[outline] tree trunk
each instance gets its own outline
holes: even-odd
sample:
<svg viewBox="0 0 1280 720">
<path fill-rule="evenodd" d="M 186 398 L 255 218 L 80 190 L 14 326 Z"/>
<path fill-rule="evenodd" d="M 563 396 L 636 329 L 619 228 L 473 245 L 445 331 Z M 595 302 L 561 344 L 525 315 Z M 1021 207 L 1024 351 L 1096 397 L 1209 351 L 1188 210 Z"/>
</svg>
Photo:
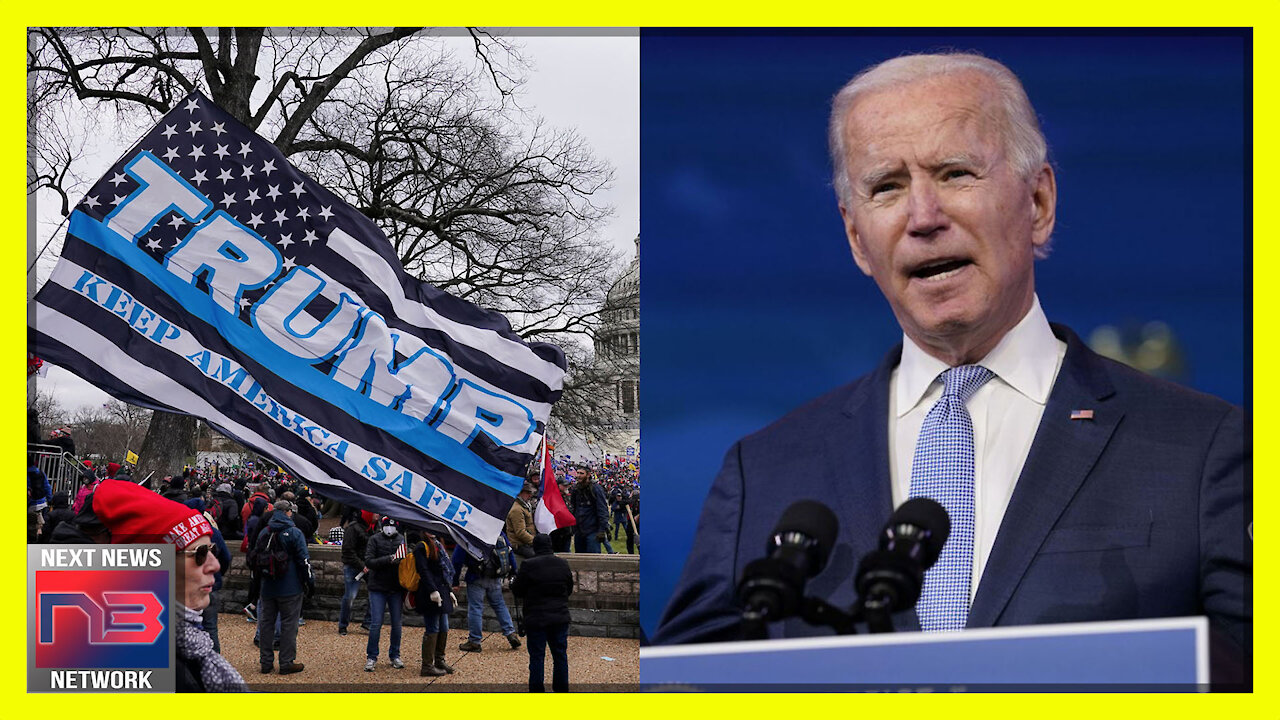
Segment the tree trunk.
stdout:
<svg viewBox="0 0 1280 720">
<path fill-rule="evenodd" d="M 196 452 L 195 443 L 196 418 L 156 410 L 153 416 L 139 454 L 139 464 L 135 472 L 134 480 L 140 482 L 150 473 L 154 472 L 151 481 L 152 487 L 156 487 L 156 482 L 167 474 L 180 474 L 183 465 L 194 460 Z"/>
</svg>

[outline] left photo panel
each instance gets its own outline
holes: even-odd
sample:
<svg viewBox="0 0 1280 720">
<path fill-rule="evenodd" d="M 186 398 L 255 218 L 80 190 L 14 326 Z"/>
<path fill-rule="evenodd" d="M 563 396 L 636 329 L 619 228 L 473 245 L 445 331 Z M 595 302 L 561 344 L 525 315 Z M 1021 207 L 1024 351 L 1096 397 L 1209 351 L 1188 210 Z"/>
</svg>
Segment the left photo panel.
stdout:
<svg viewBox="0 0 1280 720">
<path fill-rule="evenodd" d="M 640 291 L 639 278 L 639 32 L 627 29 L 287 28 L 28 28 L 27 476 L 27 687 L 30 692 L 140 692 L 635 691 L 639 680 Z"/>
</svg>

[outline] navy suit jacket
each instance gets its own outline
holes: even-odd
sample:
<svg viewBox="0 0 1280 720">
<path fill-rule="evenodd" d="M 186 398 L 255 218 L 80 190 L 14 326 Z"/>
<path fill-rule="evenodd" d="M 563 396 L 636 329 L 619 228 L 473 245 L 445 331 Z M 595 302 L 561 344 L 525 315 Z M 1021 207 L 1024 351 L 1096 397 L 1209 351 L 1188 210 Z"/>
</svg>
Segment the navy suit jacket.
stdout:
<svg viewBox="0 0 1280 720">
<path fill-rule="evenodd" d="M 967 626 L 976 627 L 1204 615 L 1240 649 L 1248 649 L 1252 616 L 1251 478 L 1243 412 L 1222 400 L 1150 377 L 1092 352 L 1067 328 L 1052 326 L 1068 348 L 1032 446 L 1008 506 L 971 607 Z M 858 559 L 877 546 L 877 537 L 892 512 L 887 432 L 890 375 L 900 358 L 901 346 L 891 351 L 875 371 L 796 410 L 731 448 L 706 500 L 690 557 L 652 640 L 658 644 L 740 639 L 735 588 L 747 563 L 764 555 L 767 540 L 784 509 L 799 499 L 819 500 L 835 511 L 841 525 L 827 566 L 806 586 L 806 593 L 847 608 L 856 600 L 852 582 Z M 770 628 L 771 637 L 799 637 L 832 633 L 792 617 Z M 919 630 L 914 609 L 893 618 L 898 630 Z M 1093 419 L 1070 419 L 1072 410 L 1094 410 Z"/>
</svg>

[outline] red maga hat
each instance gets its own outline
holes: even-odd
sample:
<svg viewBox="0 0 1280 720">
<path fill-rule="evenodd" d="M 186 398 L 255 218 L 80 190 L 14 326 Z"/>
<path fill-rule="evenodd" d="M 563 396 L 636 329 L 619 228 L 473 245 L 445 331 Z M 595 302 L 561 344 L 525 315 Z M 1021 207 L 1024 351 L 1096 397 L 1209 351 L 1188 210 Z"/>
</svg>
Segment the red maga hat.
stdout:
<svg viewBox="0 0 1280 720">
<path fill-rule="evenodd" d="M 201 513 L 180 503 L 162 497 L 131 482 L 119 480 L 103 480 L 95 490 L 93 498 L 93 512 L 111 533 L 113 543 L 173 543 L 179 548 L 185 548 L 204 535 L 212 535 L 213 529 L 207 518 Z"/>
</svg>

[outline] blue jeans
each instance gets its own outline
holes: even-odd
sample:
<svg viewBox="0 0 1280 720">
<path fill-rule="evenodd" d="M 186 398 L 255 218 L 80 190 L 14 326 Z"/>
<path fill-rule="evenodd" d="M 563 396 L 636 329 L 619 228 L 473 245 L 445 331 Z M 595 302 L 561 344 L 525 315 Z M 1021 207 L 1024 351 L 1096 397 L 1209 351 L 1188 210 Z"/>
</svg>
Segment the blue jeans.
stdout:
<svg viewBox="0 0 1280 720">
<path fill-rule="evenodd" d="M 600 543 L 595 534 L 587 534 L 575 532 L 574 537 L 574 552 L 578 553 L 599 554 L 601 549 Z"/>
<path fill-rule="evenodd" d="M 403 595 L 400 591 L 384 592 L 370 590 L 369 595 L 370 608 L 372 616 L 366 653 L 368 659 L 376 660 L 378 656 L 380 635 L 385 609 L 390 609 L 391 625 L 388 657 L 393 659 L 400 657 L 402 627 L 402 613 Z"/>
<path fill-rule="evenodd" d="M 549 644 L 552 656 L 552 689 L 557 693 L 568 692 L 568 674 L 567 641 L 569 625 L 565 623 L 536 629 L 527 628 L 527 645 L 529 656 L 529 692 L 545 692 L 544 681 L 545 651 Z"/>
<path fill-rule="evenodd" d="M 504 636 L 516 631 L 503 597 L 500 580 L 496 578 L 477 578 L 467 581 L 468 615 L 469 638 L 471 642 L 478 644 L 482 641 L 483 623 L 483 610 L 485 600 L 494 610 Z"/>
<path fill-rule="evenodd" d="M 424 615 L 424 629 L 426 634 L 433 634 L 443 632 L 447 633 L 449 629 L 448 620 L 448 614 L 441 612 L 433 614 Z"/>
<path fill-rule="evenodd" d="M 344 629 L 349 625 L 352 605 L 362 583 L 354 578 L 361 570 L 344 565 L 343 569 L 344 577 L 344 593 L 341 603 L 338 624 L 339 629 Z M 363 625 L 368 625 L 370 621 L 370 611 L 367 607 L 366 616 Z"/>
</svg>

